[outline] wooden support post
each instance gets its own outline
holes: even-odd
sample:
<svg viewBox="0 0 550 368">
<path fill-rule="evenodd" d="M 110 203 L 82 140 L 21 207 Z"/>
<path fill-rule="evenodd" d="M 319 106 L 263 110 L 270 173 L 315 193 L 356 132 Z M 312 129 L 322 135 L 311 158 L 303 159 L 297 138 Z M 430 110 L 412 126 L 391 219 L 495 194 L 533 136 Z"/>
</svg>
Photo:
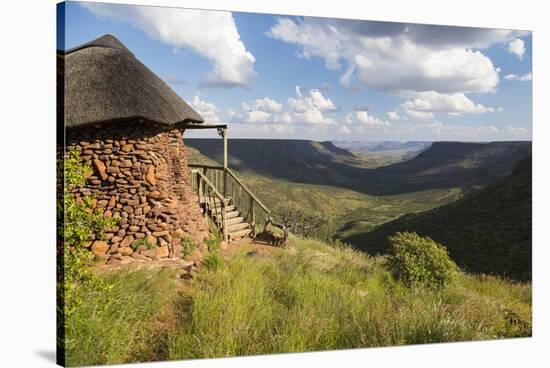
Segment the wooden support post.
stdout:
<svg viewBox="0 0 550 368">
<path fill-rule="evenodd" d="M 202 178 L 198 177 L 198 188 L 197 193 L 198 191 L 198 196 L 199 204 L 202 204 L 203 200 L 202 195 L 202 188 L 203 190 L 202 182 Z"/>
<path fill-rule="evenodd" d="M 250 225 L 251 225 L 252 231 L 252 235 L 253 239 L 256 235 L 255 226 L 255 216 L 254 205 L 254 201 L 252 197 L 250 197 L 250 205 L 251 221 Z"/>
<path fill-rule="evenodd" d="M 227 170 L 224 169 L 222 178 L 223 182 L 223 190 L 222 195 L 223 193 L 224 198 L 227 198 L 227 181 L 228 177 Z"/>
<path fill-rule="evenodd" d="M 223 176 L 222 178 L 223 182 L 222 193 L 225 199 L 226 197 L 227 199 L 227 179 L 228 157 L 228 133 L 227 128 L 222 128 L 221 133 L 223 140 Z"/>
<path fill-rule="evenodd" d="M 222 210 L 222 222 L 223 236 L 225 244 L 228 245 L 228 230 L 226 212 L 226 206 L 225 202 L 221 205 L 223 205 Z"/>
<path fill-rule="evenodd" d="M 227 152 L 228 154 L 227 147 L 227 128 L 223 128 L 222 132 L 224 151 L 224 155 L 223 164 L 224 170 L 228 168 L 228 159 Z"/>
</svg>

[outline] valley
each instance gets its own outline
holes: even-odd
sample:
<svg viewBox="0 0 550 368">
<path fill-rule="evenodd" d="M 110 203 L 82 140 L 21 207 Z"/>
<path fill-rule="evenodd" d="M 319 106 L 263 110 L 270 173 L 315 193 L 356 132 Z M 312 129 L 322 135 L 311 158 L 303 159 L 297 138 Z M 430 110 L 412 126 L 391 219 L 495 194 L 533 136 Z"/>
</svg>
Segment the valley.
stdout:
<svg viewBox="0 0 550 368">
<path fill-rule="evenodd" d="M 366 150 L 361 154 L 353 153 L 328 142 L 230 139 L 230 165 L 273 212 L 275 217 L 293 212 L 297 219 L 314 219 L 318 226 L 306 235 L 330 242 L 342 241 L 371 254 L 386 253 L 385 240 L 395 230 L 419 231 L 425 228 L 417 224 L 405 227 L 393 226 L 392 220 L 398 222 L 400 217 L 410 218 L 416 214 L 421 218 L 424 213 L 431 210 L 435 212 L 465 196 L 469 198 L 486 186 L 510 174 L 519 160 L 531 154 L 530 142 L 465 143 L 449 142 L 422 143 L 393 145 L 387 142 L 377 146 L 389 149 L 389 160 L 399 161 L 385 166 L 375 166 Z M 498 266 L 493 262 L 484 267 L 480 265 L 479 256 L 495 254 L 489 249 L 500 246 L 499 242 L 491 243 L 481 251 L 470 253 L 478 241 L 472 240 L 462 248 L 451 243 L 451 255 L 473 271 L 503 274 L 508 261 Z M 190 161 L 196 163 L 214 164 L 221 159 L 221 142 L 213 139 L 187 139 Z M 527 274 L 517 269 L 507 273 L 525 280 Z M 452 236 L 462 239 L 465 234 L 458 224 Z M 477 261 L 465 253 L 477 254 Z M 434 236 L 446 242 L 449 237 Z M 422 231 L 424 235 L 435 235 L 430 231 Z M 525 181 L 519 184 L 527 187 L 529 182 Z M 471 207 L 475 207 L 475 201 L 469 200 Z M 460 220 L 448 219 L 456 223 L 461 224 Z M 427 219 L 428 227 L 434 220 Z M 377 145 L 370 145 L 374 151 Z"/>
</svg>

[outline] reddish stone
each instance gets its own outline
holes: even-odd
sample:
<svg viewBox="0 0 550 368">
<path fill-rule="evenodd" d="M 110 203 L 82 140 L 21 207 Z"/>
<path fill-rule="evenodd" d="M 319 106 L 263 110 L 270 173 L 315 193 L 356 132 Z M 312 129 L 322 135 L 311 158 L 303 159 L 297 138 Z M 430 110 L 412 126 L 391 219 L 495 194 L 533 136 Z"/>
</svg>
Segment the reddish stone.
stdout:
<svg viewBox="0 0 550 368">
<path fill-rule="evenodd" d="M 95 241 L 94 241 L 91 247 L 92 251 L 95 255 L 105 255 L 109 248 L 109 245 L 104 241 L 97 240 Z"/>
<path fill-rule="evenodd" d="M 165 258 L 169 256 L 169 250 L 167 246 L 161 246 L 156 249 L 157 253 L 157 256 L 160 258 Z"/>
</svg>

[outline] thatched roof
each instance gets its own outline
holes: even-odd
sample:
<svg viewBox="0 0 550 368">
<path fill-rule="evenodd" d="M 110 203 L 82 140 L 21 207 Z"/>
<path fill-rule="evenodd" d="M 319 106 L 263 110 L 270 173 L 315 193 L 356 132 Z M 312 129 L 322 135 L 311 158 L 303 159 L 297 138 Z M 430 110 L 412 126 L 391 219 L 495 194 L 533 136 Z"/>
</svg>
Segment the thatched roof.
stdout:
<svg viewBox="0 0 550 368">
<path fill-rule="evenodd" d="M 64 92 L 60 89 L 58 95 L 65 99 L 58 104 L 64 108 L 64 123 L 67 128 L 77 127 L 93 123 L 125 120 L 134 118 L 169 125 L 181 123 L 202 123 L 204 119 L 184 101 L 162 80 L 138 60 L 134 56 L 118 39 L 111 35 L 105 35 L 95 40 L 72 49 L 58 55 L 58 77 L 64 72 Z"/>
</svg>

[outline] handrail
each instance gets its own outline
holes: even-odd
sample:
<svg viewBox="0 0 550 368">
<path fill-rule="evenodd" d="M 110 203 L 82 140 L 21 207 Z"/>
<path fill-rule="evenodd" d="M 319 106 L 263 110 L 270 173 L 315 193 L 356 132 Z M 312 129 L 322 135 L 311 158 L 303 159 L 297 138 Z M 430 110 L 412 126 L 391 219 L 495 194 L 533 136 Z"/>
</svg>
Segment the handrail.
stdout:
<svg viewBox="0 0 550 368">
<path fill-rule="evenodd" d="M 193 190 L 195 190 L 194 183 L 195 178 L 197 178 L 198 184 L 205 182 L 207 187 L 213 189 L 212 192 L 223 204 L 224 219 L 222 224 L 225 238 L 227 230 L 225 215 L 225 209 L 230 203 L 236 207 L 241 214 L 252 227 L 252 236 L 256 235 L 256 213 L 255 208 L 259 209 L 265 212 L 265 221 L 269 221 L 271 212 L 256 196 L 236 175 L 233 171 L 222 166 L 197 164 L 188 164 L 191 172 Z M 201 185 L 196 188 L 199 193 L 199 201 L 201 194 Z"/>
<path fill-rule="evenodd" d="M 203 173 L 198 170 L 192 170 L 192 172 L 198 174 L 206 183 L 212 190 L 218 199 L 224 203 L 224 205 L 227 205 L 227 199 L 223 197 L 223 196 L 211 182 Z"/>
<path fill-rule="evenodd" d="M 222 170 L 224 169 L 223 166 L 214 165 L 200 164 L 188 164 L 188 167 L 191 168 L 202 168 L 213 169 Z"/>
<path fill-rule="evenodd" d="M 243 189 L 246 193 L 250 195 L 255 202 L 268 214 L 272 213 L 271 212 L 250 190 L 228 167 L 227 169 L 226 169 L 229 174 Z"/>
<path fill-rule="evenodd" d="M 201 171 L 197 170 L 191 170 L 191 176 L 193 179 L 196 174 L 197 176 L 197 191 L 199 198 L 199 202 L 201 202 L 201 198 L 203 194 L 202 183 L 206 184 L 206 198 L 212 198 L 211 193 L 218 199 L 221 205 L 221 226 L 220 224 L 220 220 L 218 216 L 214 222 L 223 233 L 223 238 L 226 243 L 228 242 L 228 232 L 227 219 L 226 215 L 227 207 L 229 201 L 223 196 L 206 176 Z M 208 214 L 208 209 L 212 204 L 205 200 L 205 216 L 209 215 Z M 217 217 L 218 215 L 218 206 L 215 200 L 213 205 Z M 214 215 L 210 214 L 213 221 L 214 219 Z"/>
</svg>

